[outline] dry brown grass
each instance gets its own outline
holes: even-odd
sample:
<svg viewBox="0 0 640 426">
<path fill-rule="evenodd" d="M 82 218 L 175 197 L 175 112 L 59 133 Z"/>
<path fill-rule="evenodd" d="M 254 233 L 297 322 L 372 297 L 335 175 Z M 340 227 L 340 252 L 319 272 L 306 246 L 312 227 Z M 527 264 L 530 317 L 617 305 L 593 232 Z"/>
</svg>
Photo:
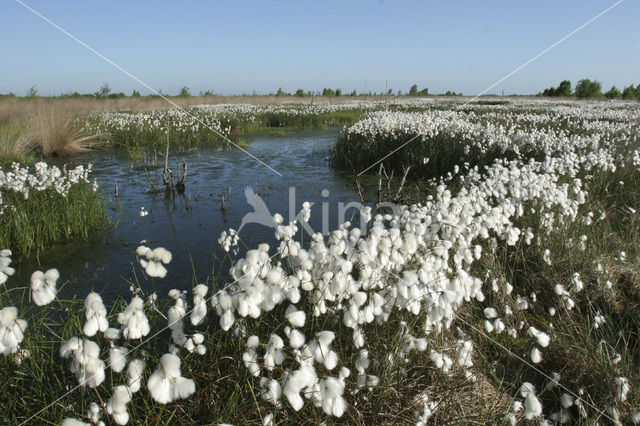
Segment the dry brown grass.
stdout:
<svg viewBox="0 0 640 426">
<path fill-rule="evenodd" d="M 0 135 L 0 158 L 12 160 L 23 160 L 30 152 L 37 151 L 46 157 L 55 156 L 66 156 L 86 152 L 97 143 L 97 135 L 87 135 L 82 132 L 75 119 L 91 111 L 87 104 L 78 102 L 61 102 L 53 100 L 33 100 L 13 99 L 0 102 L 0 124 L 2 128 Z"/>
<path fill-rule="evenodd" d="M 38 105 L 29 123 L 28 128 L 29 136 L 42 154 L 47 157 L 55 156 L 62 157 L 82 153 L 88 151 L 98 142 L 97 135 L 86 135 L 80 130 L 76 121 L 77 116 L 75 112 L 69 109 L 61 108 L 57 105 L 51 103 L 45 104 Z"/>
<path fill-rule="evenodd" d="M 0 122 L 0 159 L 17 160 L 25 160 L 34 149 L 35 145 L 34 141 L 25 131 L 24 127 L 17 124 Z"/>
</svg>

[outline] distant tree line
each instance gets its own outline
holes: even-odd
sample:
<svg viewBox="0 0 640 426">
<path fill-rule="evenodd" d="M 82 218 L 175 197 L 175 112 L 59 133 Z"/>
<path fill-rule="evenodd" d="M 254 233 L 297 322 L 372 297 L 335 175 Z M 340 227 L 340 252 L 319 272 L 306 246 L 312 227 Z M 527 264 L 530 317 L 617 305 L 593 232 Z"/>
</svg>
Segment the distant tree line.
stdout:
<svg viewBox="0 0 640 426">
<path fill-rule="evenodd" d="M 614 86 L 608 91 L 603 94 L 601 84 L 598 80 L 582 79 L 577 84 L 574 91 L 572 91 L 570 80 L 565 80 L 560 83 L 558 87 L 553 87 L 545 89 L 539 96 L 559 97 L 566 97 L 575 96 L 581 99 L 595 99 L 599 98 L 616 99 L 640 99 L 640 83 L 635 87 L 632 85 L 625 87 L 622 92 Z"/>
<path fill-rule="evenodd" d="M 268 96 L 278 96 L 312 97 L 316 96 L 331 97 L 351 96 L 349 97 L 364 96 L 430 96 L 429 89 L 425 88 L 419 89 L 417 84 L 413 84 L 405 94 L 401 89 L 395 92 L 390 88 L 385 92 L 365 91 L 359 92 L 355 89 L 347 93 L 340 88 L 326 88 L 316 91 L 298 89 L 293 93 L 289 93 L 280 88 L 274 93 L 269 93 Z M 127 97 L 124 92 L 113 92 L 109 82 L 104 82 L 96 92 L 82 94 L 76 91 L 73 92 L 51 97 L 56 98 L 84 98 L 107 99 L 115 99 Z M 187 98 L 193 96 L 189 87 L 183 86 L 176 95 L 169 95 L 159 90 L 159 94 L 153 94 L 144 96 L 144 97 L 155 98 L 161 96 L 170 97 Z M 29 98 L 39 97 L 37 86 L 32 86 L 24 97 Z M 202 97 L 213 96 L 220 96 L 210 90 L 199 92 L 198 96 Z M 463 94 L 448 90 L 444 93 L 439 94 L 439 96 L 463 96 Z M 5 98 L 14 98 L 18 96 L 13 93 L 7 94 L 0 94 L 0 99 Z M 138 90 L 133 90 L 129 97 L 137 98 L 142 96 Z M 243 94 L 240 96 L 263 96 L 254 92 L 251 94 Z"/>
<path fill-rule="evenodd" d="M 640 83 L 635 87 L 631 85 L 626 87 L 621 91 L 614 86 L 608 91 L 603 94 L 601 84 L 598 80 L 581 79 L 573 89 L 570 80 L 564 80 L 556 87 L 551 87 L 538 94 L 538 96 L 558 97 L 569 97 L 574 96 L 581 99 L 595 99 L 599 98 L 616 99 L 640 99 Z M 286 92 L 281 87 L 274 93 L 270 93 L 269 96 L 283 96 L 308 97 L 321 96 L 325 97 L 358 96 L 394 96 L 393 89 L 389 89 L 385 92 L 358 92 L 354 90 L 346 94 L 341 88 L 326 88 L 316 91 L 298 89 L 293 93 Z M 58 98 L 80 98 L 115 99 L 127 97 L 124 92 L 113 92 L 108 82 L 104 82 L 96 92 L 83 94 L 76 91 L 58 96 L 52 96 Z M 419 89 L 418 84 L 413 84 L 405 94 L 402 90 L 395 91 L 395 96 L 423 97 L 430 96 L 428 88 Z M 144 97 L 155 98 L 160 96 L 186 98 L 193 96 L 189 87 L 183 86 L 176 95 L 169 95 L 159 91 L 160 95 L 156 94 L 147 95 Z M 34 84 L 28 91 L 24 98 L 34 98 L 40 96 L 37 88 Z M 462 96 L 462 92 L 448 91 L 437 96 Z M 212 96 L 220 96 L 212 91 L 208 90 L 197 94 L 201 97 Z M 13 93 L 0 94 L 0 99 L 19 97 Z M 130 97 L 143 97 L 138 90 L 133 90 Z M 250 94 L 244 94 L 241 96 L 263 96 L 254 92 Z"/>
</svg>

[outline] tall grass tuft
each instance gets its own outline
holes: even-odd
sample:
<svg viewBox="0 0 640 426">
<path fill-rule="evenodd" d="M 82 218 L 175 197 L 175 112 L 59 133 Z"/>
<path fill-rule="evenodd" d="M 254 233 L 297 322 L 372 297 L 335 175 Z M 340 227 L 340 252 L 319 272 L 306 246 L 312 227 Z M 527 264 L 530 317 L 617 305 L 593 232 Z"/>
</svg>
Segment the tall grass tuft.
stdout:
<svg viewBox="0 0 640 426">
<path fill-rule="evenodd" d="M 28 161 L 32 155 L 33 150 L 35 146 L 34 140 L 26 133 L 24 127 L 16 124 L 0 122 L 0 160 L 11 161 Z"/>
<path fill-rule="evenodd" d="M 29 136 L 34 142 L 43 155 L 47 157 L 61 157 L 73 155 L 89 151 L 98 142 L 97 135 L 87 135 L 81 130 L 76 121 L 76 116 L 70 111 L 50 103 L 41 105 L 36 112 L 30 123 Z"/>
</svg>

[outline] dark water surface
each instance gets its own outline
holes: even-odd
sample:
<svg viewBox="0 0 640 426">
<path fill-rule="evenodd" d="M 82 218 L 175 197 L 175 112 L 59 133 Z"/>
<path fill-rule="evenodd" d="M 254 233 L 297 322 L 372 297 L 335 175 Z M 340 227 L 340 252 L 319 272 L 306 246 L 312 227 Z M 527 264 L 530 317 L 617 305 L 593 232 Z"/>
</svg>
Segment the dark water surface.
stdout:
<svg viewBox="0 0 640 426">
<path fill-rule="evenodd" d="M 272 214 L 278 212 L 287 220 L 289 213 L 290 187 L 295 188 L 295 212 L 299 211 L 303 201 L 315 202 L 309 224 L 316 231 L 322 231 L 322 202 L 328 205 L 329 229 L 334 229 L 338 222 L 338 204 L 359 200 L 354 177 L 331 170 L 328 162 L 330 150 L 340 129 L 333 128 L 325 131 L 302 131 L 283 136 L 256 135 L 249 138 L 248 151 L 282 174 L 278 175 L 236 148 L 221 150 L 206 147 L 185 151 L 176 150 L 170 154 L 170 168 L 183 161 L 189 163 L 185 194 L 144 193 L 150 186 L 146 176 L 145 167 L 154 182 L 160 183 L 164 160 L 163 153 L 151 154 L 143 161 L 131 161 L 123 151 L 98 151 L 72 160 L 72 165 L 93 163 L 94 176 L 105 194 L 114 226 L 99 237 L 89 242 L 60 244 L 41 254 L 38 259 L 30 259 L 16 266 L 17 274 L 8 281 L 12 286 L 27 285 L 31 273 L 37 269 L 58 268 L 62 276 L 57 285 L 65 284 L 58 296 L 65 298 L 76 296 L 83 298 L 92 289 L 102 294 L 107 301 L 119 295 L 127 296 L 130 280 L 136 280 L 145 292 L 158 291 L 163 298 L 170 288 L 190 289 L 194 282 L 194 273 L 199 283 L 213 276 L 224 279 L 228 270 L 228 255 L 219 247 L 217 240 L 221 232 L 229 228 L 238 229 L 244 215 L 254 210 L 246 201 L 244 188 L 250 186 L 262 197 Z M 144 240 L 151 249 L 162 245 L 174 254 L 165 279 L 147 278 L 135 260 L 135 248 Z M 255 248 L 261 242 L 276 244 L 273 229 L 257 224 L 248 224 L 239 235 L 247 248 Z M 227 193 L 226 211 L 221 210 L 221 195 Z M 118 182 L 119 198 L 114 198 L 114 180 Z M 145 217 L 140 216 L 141 206 L 150 213 Z M 323 196 L 322 190 L 329 190 L 328 196 Z"/>
</svg>

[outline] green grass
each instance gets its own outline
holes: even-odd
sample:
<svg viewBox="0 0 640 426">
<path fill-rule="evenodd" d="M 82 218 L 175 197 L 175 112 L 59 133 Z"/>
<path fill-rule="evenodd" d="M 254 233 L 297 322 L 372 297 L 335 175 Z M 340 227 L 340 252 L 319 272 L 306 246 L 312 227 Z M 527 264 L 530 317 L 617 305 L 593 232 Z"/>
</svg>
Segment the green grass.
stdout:
<svg viewBox="0 0 640 426">
<path fill-rule="evenodd" d="M 470 152 L 465 152 L 467 141 L 443 133 L 433 137 L 420 136 L 408 144 L 405 143 L 417 135 L 408 134 L 398 138 L 379 137 L 372 139 L 359 135 L 348 136 L 344 131 L 339 137 L 331 152 L 331 161 L 334 167 L 357 174 L 386 157 L 382 162 L 388 172 L 392 170 L 400 174 L 405 166 L 412 166 L 410 176 L 415 179 L 428 179 L 441 177 L 454 170 L 455 165 L 461 166 L 464 162 L 469 162 L 471 167 L 476 166 L 482 167 L 492 164 L 497 158 L 514 159 L 513 153 L 500 151 L 497 147 L 493 147 L 484 152 L 471 148 Z M 378 171 L 378 165 L 367 172 L 374 173 Z M 387 155 L 397 149 L 397 151 L 388 157 Z M 428 159 L 428 163 L 424 164 L 424 159 Z"/>
<path fill-rule="evenodd" d="M 499 346 L 498 342 L 529 362 L 534 339 L 513 339 L 505 334 L 491 336 L 495 342 L 475 330 L 471 331 L 480 356 L 486 360 L 482 367 L 495 386 L 508 387 L 515 396 L 523 381 L 535 383 L 547 415 L 560 409 L 560 396 L 568 389 L 576 394 L 582 389 L 588 402 L 603 411 L 615 403 L 615 377 L 626 376 L 632 387 L 628 401 L 619 405 L 623 418 L 629 419 L 640 403 L 640 394 L 636 389 L 640 379 L 640 315 L 638 309 L 640 305 L 640 217 L 629 208 L 640 210 L 640 171 L 627 168 L 613 172 L 596 174 L 588 185 L 589 198 L 581 208 L 576 221 L 562 226 L 546 237 L 534 227 L 533 234 L 542 236 L 540 244 L 527 245 L 521 241 L 513 248 L 502 244 L 477 268 L 488 274 L 485 283 L 497 279 L 499 283 L 509 282 L 513 287 L 512 293 L 485 291 L 486 300 L 466 310 L 464 319 L 483 331 L 483 307 L 495 306 L 508 327 L 518 328 L 521 321 L 526 325 L 518 333 L 522 337 L 530 325 L 547 332 L 553 340 L 548 348 L 541 348 L 544 360 L 536 366 L 549 377 L 553 371 L 562 374 L 561 384 L 567 388 L 550 388 L 548 378 L 524 364 Z M 562 284 L 568 289 L 572 288 L 573 272 L 580 273 L 585 289 L 572 295 L 576 306 L 568 311 L 554 291 L 555 284 Z M 516 295 L 529 296 L 532 292 L 536 294 L 538 302 L 528 309 L 505 317 L 499 309 L 505 305 L 514 306 Z M 539 222 L 536 214 L 527 214 L 518 220 L 522 228 Z M 580 219 L 588 212 L 594 212 L 593 224 L 585 226 Z M 606 317 L 606 323 L 595 329 L 594 318 L 597 312 Z M 589 418 L 605 420 L 597 410 L 586 406 Z M 546 248 L 552 252 L 552 265 L 546 264 L 541 257 Z M 577 243 L 581 235 L 587 235 L 586 249 L 582 252 Z M 622 263 L 618 257 L 621 251 L 626 251 L 627 259 Z M 613 363 L 615 353 L 621 354 L 621 362 Z M 556 308 L 555 317 L 549 314 L 548 307 Z M 574 420 L 578 418 L 577 409 L 571 409 Z M 612 290 L 605 286 L 608 279 L 612 284 Z M 607 215 L 604 219 L 598 219 L 602 211 Z M 570 238 L 575 244 L 566 245 Z"/>
<path fill-rule="evenodd" d="M 35 156 L 33 151 L 35 144 L 32 139 L 28 136 L 25 126 L 4 122 L 0 122 L 0 164 L 4 163 L 8 164 L 12 161 L 28 162 L 33 160 Z"/>
<path fill-rule="evenodd" d="M 66 241 L 73 238 L 88 239 L 97 232 L 106 229 L 109 223 L 106 211 L 106 206 L 100 192 L 93 191 L 90 184 L 81 182 L 71 186 L 68 195 L 65 197 L 51 190 L 39 192 L 31 191 L 27 201 L 20 195 L 8 190 L 2 193 L 6 205 L 4 213 L 0 215 L 0 247 L 9 248 L 17 255 L 29 256 L 56 242 Z"/>
</svg>

